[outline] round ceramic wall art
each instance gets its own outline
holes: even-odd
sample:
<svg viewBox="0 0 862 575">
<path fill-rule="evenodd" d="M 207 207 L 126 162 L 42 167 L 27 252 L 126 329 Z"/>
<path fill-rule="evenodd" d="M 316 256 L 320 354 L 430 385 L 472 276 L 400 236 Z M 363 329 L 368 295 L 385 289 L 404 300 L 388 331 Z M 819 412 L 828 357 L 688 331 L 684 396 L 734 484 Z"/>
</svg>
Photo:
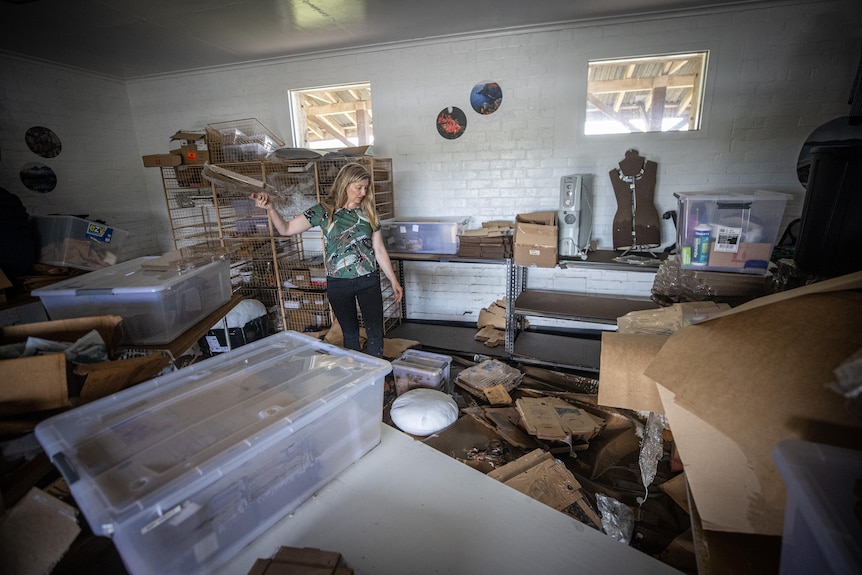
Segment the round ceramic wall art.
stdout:
<svg viewBox="0 0 862 575">
<path fill-rule="evenodd" d="M 494 113 L 499 107 L 502 101 L 502 90 L 499 84 L 495 82 L 482 82 L 475 85 L 470 94 L 470 102 L 472 107 L 477 113 L 485 115 Z"/>
<path fill-rule="evenodd" d="M 443 137 L 447 139 L 455 139 L 461 136 L 465 131 L 467 124 L 466 116 L 460 108 L 454 107 L 444 108 L 438 115 L 436 122 L 438 133 Z"/>
<path fill-rule="evenodd" d="M 47 128 L 39 126 L 29 128 L 25 135 L 25 141 L 30 150 L 36 154 L 44 158 L 53 158 L 60 154 L 62 147 L 59 137 L 51 130 Z"/>
<path fill-rule="evenodd" d="M 52 191 L 56 187 L 57 181 L 57 177 L 53 170 L 49 167 L 39 163 L 28 163 L 20 170 L 20 178 L 25 187 L 33 191 L 41 193 L 47 193 Z"/>
</svg>

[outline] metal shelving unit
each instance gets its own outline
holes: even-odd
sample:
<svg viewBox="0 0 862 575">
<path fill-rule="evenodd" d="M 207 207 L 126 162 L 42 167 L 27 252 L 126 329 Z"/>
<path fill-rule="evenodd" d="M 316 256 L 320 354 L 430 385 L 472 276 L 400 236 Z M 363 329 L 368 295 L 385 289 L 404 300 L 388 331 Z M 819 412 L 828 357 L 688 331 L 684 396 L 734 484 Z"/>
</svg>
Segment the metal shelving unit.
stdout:
<svg viewBox="0 0 862 575">
<path fill-rule="evenodd" d="M 245 189 L 204 178 L 203 163 L 160 168 L 175 248 L 192 256 L 228 254 L 231 260 L 231 281 L 235 292 L 262 302 L 267 308 L 270 333 L 285 330 L 316 331 L 330 326 L 329 308 L 325 290 L 325 272 L 321 282 L 297 283 L 297 277 L 322 267 L 322 240 L 278 236 L 265 211 L 256 207 Z M 275 199 L 277 209 L 287 219 L 299 214 L 325 197 L 338 170 L 349 161 L 363 164 L 371 175 L 377 208 L 381 219 L 394 217 L 394 193 L 391 158 L 342 157 L 277 161 L 267 161 L 262 151 L 268 148 L 259 142 L 279 141 L 255 120 L 243 120 L 234 123 L 212 124 L 207 128 L 207 143 L 210 162 L 230 171 L 265 183 Z M 391 285 L 383 279 L 385 327 L 387 331 L 401 322 L 401 309 L 395 302 Z M 254 137 L 239 138 L 240 134 L 254 133 Z"/>
</svg>

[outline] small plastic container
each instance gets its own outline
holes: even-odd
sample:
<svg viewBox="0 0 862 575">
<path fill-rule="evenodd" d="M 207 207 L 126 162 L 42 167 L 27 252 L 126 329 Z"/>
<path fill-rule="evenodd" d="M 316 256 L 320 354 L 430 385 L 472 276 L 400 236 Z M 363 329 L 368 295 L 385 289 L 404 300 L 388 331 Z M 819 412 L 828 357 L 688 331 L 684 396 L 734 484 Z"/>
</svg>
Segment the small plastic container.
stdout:
<svg viewBox="0 0 862 575">
<path fill-rule="evenodd" d="M 331 345 L 309 336 L 287 330 L 40 422 L 34 433 L 47 455 L 62 474 L 95 535 L 111 537 L 130 574 L 195 575 L 211 573 L 381 441 L 383 379 L 391 365 L 386 361 Z"/>
<path fill-rule="evenodd" d="M 774 245 L 777 239 L 785 208 L 791 195 L 777 192 L 763 191 L 748 192 L 694 193 L 675 193 L 678 200 L 677 246 L 680 257 L 681 268 L 766 275 Z"/>
<path fill-rule="evenodd" d="M 129 234 L 124 230 L 72 216 L 52 215 L 50 216 L 32 216 L 31 219 L 39 248 L 39 262 L 43 264 L 80 269 L 91 271 L 100 269 L 116 264 L 119 260 L 121 250 Z"/>
<path fill-rule="evenodd" d="M 106 268 L 78 276 L 32 291 L 33 295 L 39 297 L 51 319 L 56 320 L 99 315 L 117 315 L 123 317 L 124 343 L 139 345 L 167 344 L 227 302 L 232 294 L 228 260 L 217 260 L 188 270 L 164 269 L 152 270 L 146 268 L 146 263 L 156 257 L 141 257 Z"/>
<path fill-rule="evenodd" d="M 451 393 L 450 384 L 450 366 L 453 359 L 449 356 L 411 349 L 405 351 L 400 358 L 391 361 L 397 396 L 411 389 L 420 388 L 429 388 Z"/>
<path fill-rule="evenodd" d="M 466 227 L 469 217 L 442 217 L 440 218 L 390 219 L 381 221 L 381 230 L 387 250 L 397 253 L 457 254 L 459 246 L 459 237 Z"/>
<path fill-rule="evenodd" d="M 862 480 L 862 451 L 853 450 L 798 440 L 783 440 L 773 450 L 773 458 L 787 488 L 780 568 L 781 575 L 803 574 L 836 575 L 862 572 L 862 520 L 853 512 L 859 501 L 858 486 Z"/>
</svg>

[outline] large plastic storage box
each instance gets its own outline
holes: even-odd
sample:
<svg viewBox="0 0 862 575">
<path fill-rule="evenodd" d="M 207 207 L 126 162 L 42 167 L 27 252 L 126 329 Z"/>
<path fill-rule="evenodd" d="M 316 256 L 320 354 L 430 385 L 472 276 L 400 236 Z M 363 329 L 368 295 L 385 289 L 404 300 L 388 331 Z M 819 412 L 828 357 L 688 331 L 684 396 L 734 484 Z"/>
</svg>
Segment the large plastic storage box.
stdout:
<svg viewBox="0 0 862 575">
<path fill-rule="evenodd" d="M 38 296 L 52 320 L 99 315 L 118 315 L 123 317 L 124 343 L 140 345 L 163 344 L 169 343 L 230 299 L 231 289 L 228 260 L 217 260 L 185 271 L 146 269 L 146 263 L 156 257 L 141 257 L 106 268 L 68 279 L 33 291 L 33 295 Z"/>
<path fill-rule="evenodd" d="M 59 469 L 94 533 L 111 537 L 131 574 L 190 575 L 210 573 L 379 443 L 381 435 L 383 378 L 390 370 L 389 362 L 337 347 L 296 332 L 285 331 L 42 421 L 36 428 L 36 437 L 55 466 Z"/>
<path fill-rule="evenodd" d="M 31 219 L 39 248 L 39 262 L 50 265 L 80 269 L 91 271 L 101 269 L 119 262 L 120 251 L 129 235 L 126 231 L 100 223 L 72 216 L 52 215 L 50 216 L 32 216 Z"/>
<path fill-rule="evenodd" d="M 677 244 L 682 268 L 761 274 L 766 273 L 782 220 L 789 194 L 766 191 L 747 192 L 698 193 L 675 193 L 678 200 L 678 215 Z"/>
<path fill-rule="evenodd" d="M 459 237 L 463 232 L 470 217 L 442 217 L 438 218 L 389 219 L 381 221 L 381 229 L 387 250 L 398 253 L 457 254 L 459 246 Z"/>
<path fill-rule="evenodd" d="M 781 575 L 818 573 L 824 575 L 862 573 L 862 521 L 855 511 L 859 505 L 859 487 L 862 482 L 862 451 L 797 440 L 783 440 L 773 450 L 773 458 L 787 488 L 780 568 Z"/>
<path fill-rule="evenodd" d="M 401 357 L 391 361 L 397 396 L 409 390 L 420 387 L 429 388 L 446 391 L 450 391 L 447 387 L 450 381 L 450 368 L 452 360 L 450 356 L 411 349 L 404 351 Z"/>
</svg>

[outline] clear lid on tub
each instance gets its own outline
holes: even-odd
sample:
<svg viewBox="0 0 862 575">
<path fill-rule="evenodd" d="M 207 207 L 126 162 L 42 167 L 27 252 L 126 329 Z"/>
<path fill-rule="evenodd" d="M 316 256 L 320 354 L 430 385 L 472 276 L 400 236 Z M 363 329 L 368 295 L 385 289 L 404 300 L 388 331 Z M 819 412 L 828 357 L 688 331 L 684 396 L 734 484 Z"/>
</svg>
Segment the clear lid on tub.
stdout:
<svg viewBox="0 0 862 575">
<path fill-rule="evenodd" d="M 208 261 L 186 266 L 181 269 L 175 266 L 167 270 L 165 266 L 155 265 L 155 261 L 160 259 L 156 256 L 144 256 L 116 264 L 112 266 L 70 278 L 32 291 L 35 296 L 72 296 L 84 293 L 91 294 L 113 294 L 158 292 L 171 289 L 176 286 L 223 273 L 229 274 L 229 262 L 225 260 Z"/>
</svg>

